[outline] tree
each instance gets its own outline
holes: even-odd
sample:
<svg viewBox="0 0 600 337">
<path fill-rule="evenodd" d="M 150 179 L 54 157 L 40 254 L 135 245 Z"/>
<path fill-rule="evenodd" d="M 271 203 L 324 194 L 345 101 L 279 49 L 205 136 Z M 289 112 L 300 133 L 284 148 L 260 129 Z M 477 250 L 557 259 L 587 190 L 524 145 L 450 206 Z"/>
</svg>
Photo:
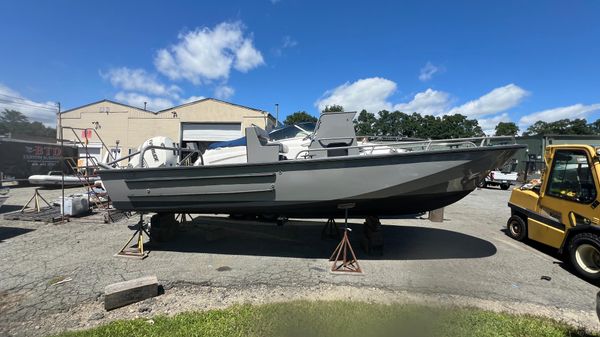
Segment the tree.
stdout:
<svg viewBox="0 0 600 337">
<path fill-rule="evenodd" d="M 523 135 L 545 135 L 549 134 L 566 135 L 587 135 L 597 133 L 597 121 L 588 125 L 586 119 L 576 119 L 572 120 L 568 119 L 562 119 L 557 121 L 551 122 L 538 121 L 531 125 Z"/>
<path fill-rule="evenodd" d="M 317 118 L 311 115 L 304 111 L 299 111 L 287 116 L 284 122 L 284 125 L 291 125 L 296 124 L 302 122 L 316 122 Z"/>
<path fill-rule="evenodd" d="M 442 139 L 449 138 L 460 138 L 477 137 L 484 136 L 484 134 L 476 119 L 467 119 L 467 116 L 459 114 L 452 115 L 444 115 L 441 119 L 441 132 L 437 134 L 432 138 Z"/>
<path fill-rule="evenodd" d="M 600 134 L 600 119 L 599 119 L 594 122 L 589 124 L 590 130 L 595 134 Z"/>
<path fill-rule="evenodd" d="M 513 122 L 499 122 L 497 126 L 495 128 L 495 136 L 515 136 L 517 135 L 519 131 L 519 127 Z"/>
<path fill-rule="evenodd" d="M 23 130 L 29 122 L 27 116 L 18 111 L 14 110 L 5 109 L 0 115 L 0 129 L 5 133 L 14 133 L 20 130 Z"/>
<path fill-rule="evenodd" d="M 324 112 L 343 112 L 344 110 L 343 106 L 334 104 L 335 105 L 328 106 L 327 104 L 325 108 L 323 111 Z"/>
<path fill-rule="evenodd" d="M 16 110 L 5 109 L 4 111 L 0 113 L 0 134 L 11 133 L 11 135 L 32 136 L 51 138 L 56 138 L 56 129 L 48 127 L 39 122 L 30 122 L 27 116 Z"/>
<path fill-rule="evenodd" d="M 357 135 L 362 136 L 369 136 L 375 134 L 374 129 L 374 125 L 377 120 L 374 114 L 370 113 L 363 109 L 358 116 L 354 121 L 355 130 Z"/>
</svg>

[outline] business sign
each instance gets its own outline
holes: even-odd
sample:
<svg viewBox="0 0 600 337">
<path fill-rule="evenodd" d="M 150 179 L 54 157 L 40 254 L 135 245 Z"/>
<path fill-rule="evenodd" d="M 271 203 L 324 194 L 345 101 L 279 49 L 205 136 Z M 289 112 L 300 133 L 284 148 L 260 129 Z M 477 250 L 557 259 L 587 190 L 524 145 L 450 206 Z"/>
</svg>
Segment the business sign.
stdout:
<svg viewBox="0 0 600 337">
<path fill-rule="evenodd" d="M 90 129 L 86 129 L 81 131 L 82 138 L 83 138 L 87 140 L 87 139 L 91 139 L 92 137 L 92 130 Z"/>
</svg>

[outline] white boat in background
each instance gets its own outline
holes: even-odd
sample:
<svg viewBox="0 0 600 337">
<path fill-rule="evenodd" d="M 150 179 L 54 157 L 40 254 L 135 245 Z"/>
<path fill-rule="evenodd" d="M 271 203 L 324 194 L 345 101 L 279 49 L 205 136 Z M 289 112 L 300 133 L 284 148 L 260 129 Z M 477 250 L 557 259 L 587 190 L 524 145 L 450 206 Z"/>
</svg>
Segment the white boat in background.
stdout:
<svg viewBox="0 0 600 337">
<path fill-rule="evenodd" d="M 300 156 L 307 155 L 312 141 L 311 137 L 316 127 L 316 123 L 310 122 L 297 123 L 299 124 L 288 125 L 272 131 L 268 135 L 269 138 L 268 143 L 278 144 L 280 148 L 280 152 L 281 160 L 295 160 Z M 206 165 L 229 164 L 240 164 L 247 163 L 247 151 L 246 136 L 232 141 L 219 142 L 211 144 L 203 155 L 201 160 L 199 157 L 194 166 Z M 406 152 L 406 149 L 398 148 L 389 146 L 385 146 L 385 142 L 372 142 L 367 139 L 363 139 L 356 144 L 364 147 L 359 149 L 359 155 L 387 154 L 391 153 Z"/>
<path fill-rule="evenodd" d="M 29 183 L 33 185 L 52 186 L 61 186 L 63 182 L 62 172 L 58 171 L 51 171 L 46 175 L 33 175 L 28 178 Z M 84 185 L 84 179 L 73 175 L 64 175 L 64 186 L 79 186 Z M 97 180 L 101 179 L 97 176 L 91 176 L 86 178 L 91 184 Z"/>
</svg>

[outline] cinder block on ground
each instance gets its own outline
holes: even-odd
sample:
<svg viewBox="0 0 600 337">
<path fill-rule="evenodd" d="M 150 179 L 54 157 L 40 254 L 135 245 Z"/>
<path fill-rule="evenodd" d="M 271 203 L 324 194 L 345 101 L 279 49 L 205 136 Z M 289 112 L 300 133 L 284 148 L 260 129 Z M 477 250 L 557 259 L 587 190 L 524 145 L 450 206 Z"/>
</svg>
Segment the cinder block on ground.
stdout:
<svg viewBox="0 0 600 337">
<path fill-rule="evenodd" d="M 444 208 L 440 208 L 435 210 L 429 211 L 429 217 L 428 217 L 431 222 L 443 222 L 444 216 Z"/>
<path fill-rule="evenodd" d="M 150 298 L 158 295 L 158 281 L 156 276 L 148 276 L 122 282 L 111 284 L 105 287 L 105 309 L 110 310 Z"/>
</svg>

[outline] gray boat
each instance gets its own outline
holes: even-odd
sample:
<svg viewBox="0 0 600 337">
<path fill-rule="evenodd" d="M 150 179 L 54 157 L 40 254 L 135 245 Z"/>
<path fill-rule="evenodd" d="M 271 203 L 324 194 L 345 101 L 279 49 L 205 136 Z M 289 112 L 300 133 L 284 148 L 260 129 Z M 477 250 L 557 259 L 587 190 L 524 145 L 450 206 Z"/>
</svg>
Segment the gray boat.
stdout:
<svg viewBox="0 0 600 337">
<path fill-rule="evenodd" d="M 306 149 L 293 154 L 287 153 L 287 146 L 271 140 L 265 131 L 257 127 L 246 128 L 246 163 L 203 165 L 202 156 L 198 160 L 199 165 L 149 168 L 142 167 L 123 169 L 103 169 L 99 173 L 115 208 L 127 211 L 166 213 L 215 213 L 307 218 L 324 218 L 341 216 L 345 213 L 340 204 L 354 204 L 348 213 L 352 217 L 401 215 L 428 211 L 452 204 L 469 194 L 490 171 L 501 166 L 518 151 L 526 146 L 496 137 L 407 142 L 366 142 L 356 137 L 353 125 L 354 112 L 328 112 L 322 114 L 313 133 L 307 137 Z M 153 149 L 143 148 L 138 158 L 144 158 L 144 151 Z"/>
</svg>

